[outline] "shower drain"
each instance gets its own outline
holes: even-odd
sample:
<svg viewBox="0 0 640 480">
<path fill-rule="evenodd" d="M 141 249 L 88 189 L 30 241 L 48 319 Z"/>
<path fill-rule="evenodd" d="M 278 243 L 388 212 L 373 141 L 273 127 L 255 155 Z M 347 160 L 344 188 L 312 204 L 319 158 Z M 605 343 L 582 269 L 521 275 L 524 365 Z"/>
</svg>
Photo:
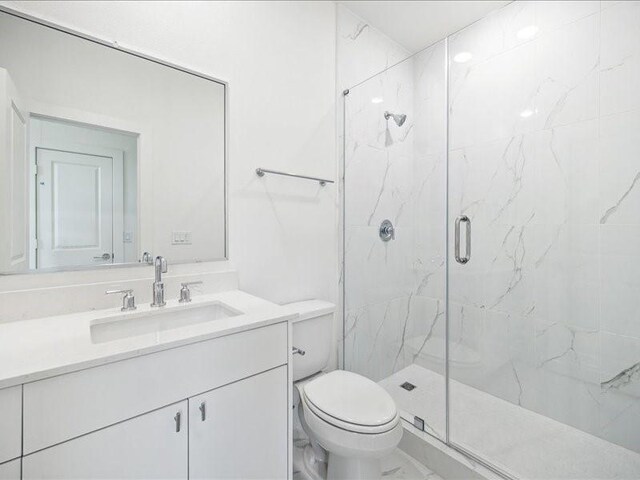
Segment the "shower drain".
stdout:
<svg viewBox="0 0 640 480">
<path fill-rule="evenodd" d="M 400 385 L 400 387 L 408 391 L 411 391 L 417 387 L 409 382 L 404 382 L 404 383 Z"/>
</svg>

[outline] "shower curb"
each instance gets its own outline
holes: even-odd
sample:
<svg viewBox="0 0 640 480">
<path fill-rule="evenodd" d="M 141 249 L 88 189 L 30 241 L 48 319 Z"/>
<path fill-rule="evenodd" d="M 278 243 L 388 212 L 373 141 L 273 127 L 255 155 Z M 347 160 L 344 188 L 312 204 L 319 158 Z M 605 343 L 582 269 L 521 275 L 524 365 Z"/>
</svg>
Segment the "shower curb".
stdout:
<svg viewBox="0 0 640 480">
<path fill-rule="evenodd" d="M 399 446 L 401 450 L 434 472 L 445 480 L 504 480 L 504 478 L 427 433 L 418 431 L 412 424 L 403 419 L 404 434 Z"/>
</svg>

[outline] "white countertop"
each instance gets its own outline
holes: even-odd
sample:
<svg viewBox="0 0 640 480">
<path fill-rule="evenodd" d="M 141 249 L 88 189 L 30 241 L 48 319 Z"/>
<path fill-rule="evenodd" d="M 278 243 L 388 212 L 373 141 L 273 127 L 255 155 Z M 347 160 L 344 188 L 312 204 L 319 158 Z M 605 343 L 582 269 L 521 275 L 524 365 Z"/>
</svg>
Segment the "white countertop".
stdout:
<svg viewBox="0 0 640 480">
<path fill-rule="evenodd" d="M 236 290 L 212 294 L 194 295 L 191 304 L 183 305 L 172 299 L 162 309 L 153 308 L 146 304 L 140 304 L 135 312 L 122 312 L 117 308 L 62 315 L 0 324 L 0 388 L 4 388 L 162 350 L 235 333 L 293 319 L 297 316 L 288 312 L 280 306 L 241 291 Z M 160 311 L 165 312 L 194 307 L 219 302 L 243 313 L 235 316 L 167 330 L 100 343 L 93 343 L 91 336 L 91 324 L 99 319 L 102 324 L 106 318 L 127 316 L 148 317 Z"/>
</svg>

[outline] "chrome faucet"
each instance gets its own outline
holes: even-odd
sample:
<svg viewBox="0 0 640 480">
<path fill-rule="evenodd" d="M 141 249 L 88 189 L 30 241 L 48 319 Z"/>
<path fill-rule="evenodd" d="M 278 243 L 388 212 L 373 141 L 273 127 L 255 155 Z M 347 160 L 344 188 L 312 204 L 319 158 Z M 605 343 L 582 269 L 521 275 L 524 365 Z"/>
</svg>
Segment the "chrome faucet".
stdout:
<svg viewBox="0 0 640 480">
<path fill-rule="evenodd" d="M 157 256 L 154 261 L 155 275 L 155 279 L 153 284 L 152 295 L 153 300 L 151 304 L 152 307 L 163 307 L 166 303 L 164 300 L 164 284 L 162 281 L 162 273 L 167 273 L 167 263 L 165 259 L 161 256 Z"/>
</svg>

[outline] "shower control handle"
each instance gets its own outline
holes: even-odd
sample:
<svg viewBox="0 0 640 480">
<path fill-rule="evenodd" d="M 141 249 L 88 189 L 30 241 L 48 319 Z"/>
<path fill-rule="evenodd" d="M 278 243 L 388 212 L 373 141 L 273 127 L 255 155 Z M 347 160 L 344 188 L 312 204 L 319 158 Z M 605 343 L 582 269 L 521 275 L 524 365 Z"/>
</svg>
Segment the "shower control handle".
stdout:
<svg viewBox="0 0 640 480">
<path fill-rule="evenodd" d="M 387 242 L 391 240 L 395 239 L 395 228 L 390 220 L 386 219 L 381 224 L 379 228 L 379 235 L 382 241 Z"/>
<path fill-rule="evenodd" d="M 457 262 L 464 265 L 470 261 L 471 255 L 471 223 L 469 218 L 465 215 L 458 216 L 455 221 L 454 238 L 454 255 Z M 461 224 L 466 223 L 465 233 L 466 231 L 465 240 L 465 255 L 461 256 L 460 252 L 461 232 Z"/>
</svg>

